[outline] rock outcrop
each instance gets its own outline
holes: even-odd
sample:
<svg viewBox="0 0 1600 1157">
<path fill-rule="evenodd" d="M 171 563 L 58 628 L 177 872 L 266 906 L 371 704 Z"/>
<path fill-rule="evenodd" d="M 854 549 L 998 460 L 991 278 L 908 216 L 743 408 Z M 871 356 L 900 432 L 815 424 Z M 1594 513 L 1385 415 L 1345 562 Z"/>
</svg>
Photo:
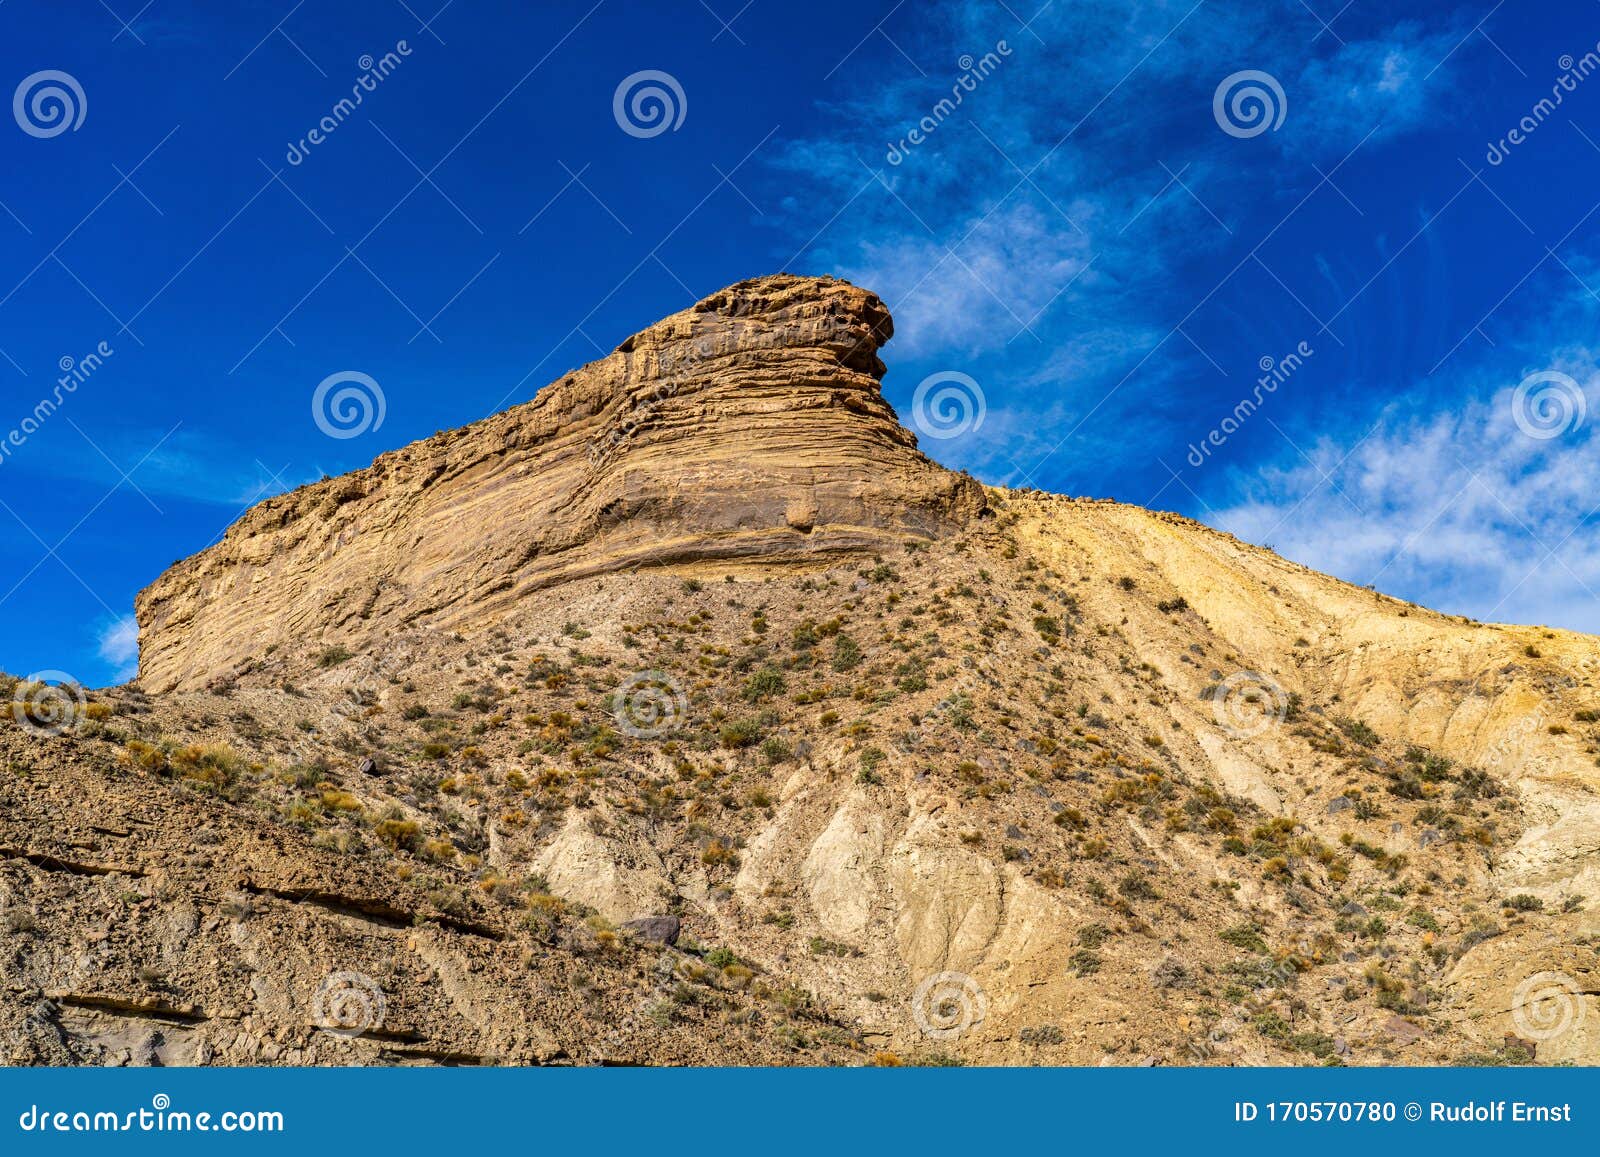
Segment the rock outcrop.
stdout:
<svg viewBox="0 0 1600 1157">
<path fill-rule="evenodd" d="M 907 537 L 935 537 L 983 512 L 982 487 L 927 460 L 881 396 L 879 348 L 893 333 L 890 316 L 877 296 L 842 281 L 781 275 L 739 283 L 630 337 L 609 356 L 568 374 L 522 406 L 381 456 L 368 468 L 262 502 L 237 522 L 216 546 L 176 565 L 139 596 L 140 680 L 147 691 L 194 688 L 231 675 L 272 646 L 361 646 L 407 625 L 467 631 L 495 620 L 532 589 L 612 571 L 713 559 L 774 564 L 894 546 Z"/>
</svg>

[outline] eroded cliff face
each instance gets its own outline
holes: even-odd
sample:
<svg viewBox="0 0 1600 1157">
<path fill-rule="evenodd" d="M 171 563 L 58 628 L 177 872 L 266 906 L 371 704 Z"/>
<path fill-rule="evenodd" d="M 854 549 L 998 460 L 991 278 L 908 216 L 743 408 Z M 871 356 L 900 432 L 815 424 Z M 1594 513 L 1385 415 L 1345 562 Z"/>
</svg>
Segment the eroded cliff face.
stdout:
<svg viewBox="0 0 1600 1157">
<path fill-rule="evenodd" d="M 907 536 L 934 538 L 982 513 L 982 487 L 927 460 L 881 396 L 879 348 L 892 335 L 892 321 L 877 296 L 839 280 L 777 276 L 737 284 L 630 337 L 611 355 L 558 379 L 525 405 L 379 457 L 371 467 L 264 501 L 240 519 L 217 545 L 173 567 L 138 597 L 141 684 L 150 691 L 197 687 L 235 674 L 269 647 L 332 644 L 355 648 L 409 626 L 469 631 L 494 622 L 531 591 L 584 576 L 705 560 L 753 560 L 765 566 L 883 548 Z"/>
</svg>

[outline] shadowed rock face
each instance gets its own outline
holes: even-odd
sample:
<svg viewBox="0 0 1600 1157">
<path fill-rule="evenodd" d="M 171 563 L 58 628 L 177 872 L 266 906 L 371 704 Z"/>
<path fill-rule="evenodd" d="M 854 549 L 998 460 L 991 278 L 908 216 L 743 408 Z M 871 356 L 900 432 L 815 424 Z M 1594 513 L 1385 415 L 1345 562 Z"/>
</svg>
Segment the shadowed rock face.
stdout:
<svg viewBox="0 0 1600 1157">
<path fill-rule="evenodd" d="M 891 318 L 877 296 L 841 281 L 784 276 L 741 282 L 631 337 L 609 356 L 562 377 L 525 405 L 381 456 L 368 468 L 260 503 L 236 523 L 219 544 L 175 566 L 140 595 L 141 684 L 149 691 L 191 688 L 231 675 L 271 645 L 340 644 L 354 648 L 412 625 L 466 631 L 493 623 L 530 590 L 605 572 L 713 559 L 780 564 L 887 548 L 910 537 L 939 538 L 985 512 L 979 484 L 928 461 L 881 395 L 878 349 L 892 334 Z"/>
</svg>

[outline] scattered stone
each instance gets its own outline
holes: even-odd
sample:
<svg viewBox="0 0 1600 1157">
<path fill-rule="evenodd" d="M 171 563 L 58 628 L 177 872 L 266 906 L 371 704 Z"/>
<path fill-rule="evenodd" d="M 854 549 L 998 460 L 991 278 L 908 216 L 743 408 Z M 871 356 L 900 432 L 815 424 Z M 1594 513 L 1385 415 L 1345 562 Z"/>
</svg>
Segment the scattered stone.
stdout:
<svg viewBox="0 0 1600 1157">
<path fill-rule="evenodd" d="M 623 930 L 642 940 L 671 946 L 677 943 L 681 927 L 680 920 L 675 916 L 666 915 L 646 917 L 625 922 L 620 925 Z"/>
<path fill-rule="evenodd" d="M 1390 1017 L 1382 1026 L 1384 1032 L 1397 1042 L 1403 1044 L 1411 1044 L 1426 1037 L 1425 1030 L 1397 1014 Z"/>
<path fill-rule="evenodd" d="M 1537 1057 L 1537 1042 L 1519 1036 L 1514 1033 L 1507 1033 L 1504 1038 L 1503 1045 L 1504 1050 L 1508 1052 L 1515 1050 L 1519 1050 L 1525 1053 L 1531 1061 Z"/>
</svg>

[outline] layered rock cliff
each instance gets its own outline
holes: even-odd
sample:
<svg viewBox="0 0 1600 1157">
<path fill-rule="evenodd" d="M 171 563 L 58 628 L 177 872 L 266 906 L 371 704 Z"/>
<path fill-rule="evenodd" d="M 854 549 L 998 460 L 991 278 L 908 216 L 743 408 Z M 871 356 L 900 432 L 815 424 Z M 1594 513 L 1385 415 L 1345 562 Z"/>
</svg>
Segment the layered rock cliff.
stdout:
<svg viewBox="0 0 1600 1157">
<path fill-rule="evenodd" d="M 583 576 L 706 559 L 753 559 L 765 565 L 880 549 L 906 535 L 934 537 L 980 514 L 986 503 L 980 486 L 925 459 L 881 395 L 879 348 L 893 334 L 890 316 L 877 296 L 842 281 L 776 275 L 731 286 L 625 340 L 613 354 L 558 379 L 525 405 L 381 456 L 370 467 L 265 501 L 241 518 L 217 545 L 173 567 L 138 597 L 141 684 L 148 690 L 194 687 L 235 673 L 269 647 L 352 647 L 412 625 L 462 631 L 491 623 L 530 591 Z"/>
</svg>

